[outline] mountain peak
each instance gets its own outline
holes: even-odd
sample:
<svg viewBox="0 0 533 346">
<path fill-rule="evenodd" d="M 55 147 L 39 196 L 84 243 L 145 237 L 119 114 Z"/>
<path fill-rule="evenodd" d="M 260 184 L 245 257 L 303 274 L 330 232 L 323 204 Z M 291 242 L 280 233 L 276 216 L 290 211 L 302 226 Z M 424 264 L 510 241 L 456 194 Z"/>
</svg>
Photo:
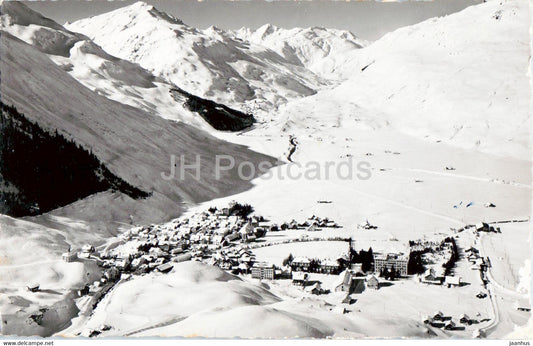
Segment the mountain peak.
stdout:
<svg viewBox="0 0 533 346">
<path fill-rule="evenodd" d="M 147 13 L 153 17 L 157 19 L 161 19 L 168 22 L 172 24 L 176 24 L 183 25 L 184 23 L 179 19 L 171 15 L 159 10 L 155 7 L 143 1 L 139 1 L 131 5 L 117 10 L 118 11 L 123 10 L 129 12 L 135 16 Z"/>
<path fill-rule="evenodd" d="M 257 29 L 257 32 L 261 33 L 261 37 L 264 38 L 274 33 L 278 28 L 275 26 L 269 23 L 267 24 L 266 24 Z"/>
<path fill-rule="evenodd" d="M 143 1 L 138 1 L 129 6 L 129 7 L 133 9 L 146 9 L 148 10 L 153 8 L 153 5 L 151 5 Z"/>
</svg>

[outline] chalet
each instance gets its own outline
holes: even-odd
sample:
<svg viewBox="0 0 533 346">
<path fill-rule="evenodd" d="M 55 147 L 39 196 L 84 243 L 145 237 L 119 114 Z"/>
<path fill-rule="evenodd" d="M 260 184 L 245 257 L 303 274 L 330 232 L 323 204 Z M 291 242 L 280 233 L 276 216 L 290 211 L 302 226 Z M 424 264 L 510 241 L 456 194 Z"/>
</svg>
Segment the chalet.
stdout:
<svg viewBox="0 0 533 346">
<path fill-rule="evenodd" d="M 35 282 L 28 284 L 26 287 L 28 291 L 33 292 L 38 292 L 40 287 L 39 283 Z"/>
<path fill-rule="evenodd" d="M 324 291 L 321 287 L 320 283 L 318 282 L 316 282 L 316 283 L 310 286 L 304 288 L 304 291 L 311 294 L 318 295 L 322 294 Z"/>
<path fill-rule="evenodd" d="M 275 277 L 281 279 L 291 279 L 292 277 L 292 269 L 288 266 L 287 266 L 280 269 L 275 269 Z"/>
<path fill-rule="evenodd" d="M 475 249 L 477 248 L 471 247 L 470 248 L 465 250 L 465 252 L 468 252 L 478 254 L 479 252 L 479 250 Z"/>
<path fill-rule="evenodd" d="M 236 240 L 241 238 L 241 237 L 240 233 L 236 232 L 234 233 L 232 233 L 226 236 L 225 239 L 229 242 Z"/>
<path fill-rule="evenodd" d="M 252 266 L 251 271 L 252 278 L 261 279 L 273 280 L 275 276 L 274 269 L 275 269 L 273 265 L 265 262 L 257 262 Z"/>
<path fill-rule="evenodd" d="M 254 261 L 254 260 L 253 256 L 247 253 L 243 253 L 239 259 L 237 260 L 241 263 L 250 263 Z"/>
<path fill-rule="evenodd" d="M 438 311 L 434 314 L 433 319 L 433 320 L 438 321 L 442 321 L 444 318 L 444 314 L 440 311 Z"/>
<path fill-rule="evenodd" d="M 134 259 L 133 259 L 130 265 L 131 269 L 135 270 L 136 269 L 140 267 L 143 264 L 147 263 L 147 261 L 145 257 L 142 256 Z"/>
<path fill-rule="evenodd" d="M 113 267 L 112 267 L 105 271 L 104 276 L 108 281 L 113 281 L 117 280 L 120 276 L 120 272 L 117 268 Z"/>
<path fill-rule="evenodd" d="M 188 253 L 181 254 L 177 256 L 172 259 L 175 262 L 181 262 L 190 261 L 192 259 L 192 255 L 189 251 Z"/>
<path fill-rule="evenodd" d="M 246 263 L 243 262 L 238 265 L 238 268 L 241 272 L 245 274 L 249 273 L 250 266 Z"/>
<path fill-rule="evenodd" d="M 370 289 L 375 289 L 375 290 L 379 289 L 379 281 L 376 276 L 372 275 L 368 275 L 366 279 L 366 287 L 368 287 Z"/>
<path fill-rule="evenodd" d="M 94 281 L 92 285 L 90 285 L 90 292 L 93 293 L 97 293 L 101 291 L 102 289 L 102 285 L 100 281 Z"/>
<path fill-rule="evenodd" d="M 154 261 L 155 257 L 151 255 L 145 254 L 146 255 L 141 255 L 143 256 L 139 257 L 145 259 L 146 262 L 150 262 Z"/>
<path fill-rule="evenodd" d="M 299 227 L 298 223 L 294 220 L 290 222 L 288 226 L 289 229 L 298 229 Z"/>
<path fill-rule="evenodd" d="M 450 287 L 454 286 L 454 287 L 462 285 L 461 284 L 461 277 L 451 276 L 446 276 L 444 281 L 446 286 Z"/>
<path fill-rule="evenodd" d="M 470 318 L 465 314 L 462 314 L 460 317 L 460 318 L 459 322 L 463 324 L 468 324 L 468 325 L 472 324 L 472 322 Z"/>
<path fill-rule="evenodd" d="M 172 249 L 170 253 L 172 254 L 170 255 L 178 255 L 184 252 L 183 248 L 179 247 L 175 247 L 177 248 Z"/>
<path fill-rule="evenodd" d="M 308 274 L 303 272 L 292 272 L 292 284 L 298 286 L 304 286 L 308 279 Z"/>
<path fill-rule="evenodd" d="M 317 225 L 313 224 L 311 225 L 308 227 L 307 227 L 306 231 L 309 232 L 314 232 L 319 231 L 321 230 L 317 228 Z"/>
<path fill-rule="evenodd" d="M 310 261 L 308 258 L 300 257 L 298 258 L 296 258 L 292 261 L 291 266 L 294 271 L 309 271 Z"/>
<path fill-rule="evenodd" d="M 479 223 L 478 223 L 474 226 L 476 231 L 481 232 L 488 232 L 490 229 L 489 225 L 487 223 L 481 222 Z"/>
<path fill-rule="evenodd" d="M 219 263 L 219 267 L 224 270 L 231 270 L 232 268 L 232 263 L 229 261 L 222 261 Z"/>
<path fill-rule="evenodd" d="M 62 254 L 62 259 L 66 262 L 73 262 L 77 260 L 78 258 L 77 253 L 75 252 L 69 251 Z"/>
<path fill-rule="evenodd" d="M 157 247 L 153 247 L 149 249 L 149 254 L 155 257 L 161 257 L 168 256 L 168 253 L 162 250 L 161 248 Z"/>
<path fill-rule="evenodd" d="M 303 222 L 298 224 L 298 227 L 305 228 L 310 226 L 309 222 L 305 221 Z"/>
<path fill-rule="evenodd" d="M 439 285 L 442 284 L 442 281 L 436 276 L 435 271 L 433 268 L 430 268 L 424 273 L 422 278 L 422 282 L 429 284 L 435 284 Z"/>
<path fill-rule="evenodd" d="M 350 292 L 352 287 L 353 281 L 353 277 L 352 273 L 348 270 L 345 270 L 344 272 L 339 275 L 339 277 L 343 280 L 335 286 L 335 292 Z"/>
<path fill-rule="evenodd" d="M 332 274 L 338 274 L 341 268 L 338 262 L 336 261 L 327 260 L 320 263 L 320 271 L 323 273 Z"/>
<path fill-rule="evenodd" d="M 245 240 L 249 237 L 254 235 L 254 228 L 251 223 L 252 222 L 248 222 L 247 224 L 243 226 L 239 232 L 241 236 L 242 239 Z"/>
<path fill-rule="evenodd" d="M 87 253 L 94 253 L 95 251 L 95 250 L 94 246 L 93 246 L 89 244 L 84 244 L 82 248 L 82 252 Z"/>
<path fill-rule="evenodd" d="M 247 237 L 243 238 L 244 241 L 248 243 L 253 242 L 255 241 L 257 237 L 254 235 L 248 235 L 250 236 L 245 236 Z"/>
<path fill-rule="evenodd" d="M 211 251 L 215 251 L 221 248 L 221 245 L 219 244 L 208 244 L 207 247 L 207 249 Z"/>
<path fill-rule="evenodd" d="M 454 322 L 450 320 L 448 321 L 447 321 L 444 327 L 444 329 L 448 330 L 452 330 L 456 328 L 456 326 Z"/>
<path fill-rule="evenodd" d="M 159 272 L 163 273 L 167 273 L 171 271 L 174 265 L 169 262 L 166 263 L 162 264 L 156 267 L 158 268 L 156 268 Z"/>
<path fill-rule="evenodd" d="M 378 227 L 374 225 L 370 224 L 368 220 L 365 221 L 367 222 L 357 225 L 358 230 L 359 229 L 370 230 L 377 229 Z"/>
</svg>

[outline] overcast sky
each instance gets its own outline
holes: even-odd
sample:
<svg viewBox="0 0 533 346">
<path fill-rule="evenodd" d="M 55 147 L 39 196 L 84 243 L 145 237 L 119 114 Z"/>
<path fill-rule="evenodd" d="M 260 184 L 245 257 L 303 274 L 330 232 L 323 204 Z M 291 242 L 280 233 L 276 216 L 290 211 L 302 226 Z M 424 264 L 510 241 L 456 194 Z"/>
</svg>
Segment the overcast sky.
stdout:
<svg viewBox="0 0 533 346">
<path fill-rule="evenodd" d="M 225 29 L 236 29 L 244 26 L 253 28 L 257 28 L 264 24 L 269 23 L 285 28 L 319 26 L 349 30 L 359 37 L 370 40 L 374 40 L 399 27 L 416 23 L 435 16 L 440 16 L 459 11 L 468 6 L 482 2 L 482 0 L 447 0 L 390 2 L 366 1 L 339 1 L 323 0 L 301 1 L 274 1 L 254 0 L 242 1 L 208 0 L 201 1 L 189 0 L 147 0 L 146 2 L 165 12 L 169 13 L 182 20 L 187 24 L 202 29 L 213 25 Z M 82 18 L 110 11 L 137 2 L 132 0 L 120 1 L 94 0 L 90 1 L 70 0 L 40 1 L 25 2 L 29 7 L 62 24 Z"/>
</svg>

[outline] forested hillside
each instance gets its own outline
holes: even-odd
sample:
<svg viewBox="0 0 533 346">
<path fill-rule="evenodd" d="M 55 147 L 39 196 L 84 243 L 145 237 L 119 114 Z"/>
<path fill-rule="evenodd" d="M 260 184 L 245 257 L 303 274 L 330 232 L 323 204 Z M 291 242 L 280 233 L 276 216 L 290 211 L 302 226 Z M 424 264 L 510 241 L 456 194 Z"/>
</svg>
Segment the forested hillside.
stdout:
<svg viewBox="0 0 533 346">
<path fill-rule="evenodd" d="M 27 119 L 13 107 L 0 102 L 1 115 L 0 120 L 0 193 L 0 213 L 15 216 L 22 216 L 39 214 L 73 202 L 94 193 L 110 189 L 120 191 L 134 198 L 146 198 L 149 194 L 134 187 L 111 173 L 90 150 L 85 149 L 56 131 L 49 133 Z"/>
</svg>

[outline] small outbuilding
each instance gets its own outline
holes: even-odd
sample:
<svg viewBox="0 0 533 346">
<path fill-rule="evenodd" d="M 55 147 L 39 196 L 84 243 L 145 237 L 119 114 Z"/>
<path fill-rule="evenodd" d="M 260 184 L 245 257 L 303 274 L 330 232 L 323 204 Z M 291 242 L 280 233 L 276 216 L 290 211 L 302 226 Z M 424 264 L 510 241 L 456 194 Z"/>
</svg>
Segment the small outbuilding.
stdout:
<svg viewBox="0 0 533 346">
<path fill-rule="evenodd" d="M 445 286 L 446 284 L 449 288 L 452 287 L 457 287 L 461 285 L 461 277 L 453 276 L 446 276 L 445 279 Z"/>
<path fill-rule="evenodd" d="M 39 283 L 35 282 L 32 282 L 26 286 L 27 290 L 31 292 L 38 292 L 40 288 L 40 287 Z"/>
<path fill-rule="evenodd" d="M 379 281 L 376 276 L 372 275 L 368 275 L 366 279 L 366 284 L 367 288 L 371 289 L 375 289 L 375 290 L 379 289 Z"/>
<path fill-rule="evenodd" d="M 173 267 L 173 264 L 169 262 L 162 264 L 155 268 L 160 272 L 163 273 L 167 273 L 171 271 Z"/>
<path fill-rule="evenodd" d="M 66 262 L 73 262 L 77 260 L 78 258 L 77 254 L 78 253 L 69 251 L 62 254 L 62 259 Z"/>
</svg>

